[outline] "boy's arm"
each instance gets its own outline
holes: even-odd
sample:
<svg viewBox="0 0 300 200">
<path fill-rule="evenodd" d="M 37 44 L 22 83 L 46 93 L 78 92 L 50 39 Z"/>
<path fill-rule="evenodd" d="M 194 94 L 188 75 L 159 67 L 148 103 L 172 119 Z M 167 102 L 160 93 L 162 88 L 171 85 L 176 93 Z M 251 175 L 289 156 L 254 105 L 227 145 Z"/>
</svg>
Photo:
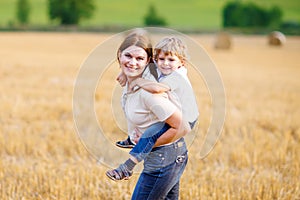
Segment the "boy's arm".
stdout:
<svg viewBox="0 0 300 200">
<path fill-rule="evenodd" d="M 143 79 L 144 78 L 139 78 L 132 82 L 131 87 L 138 86 L 151 93 L 158 93 L 165 92 L 170 90 L 170 87 L 167 85 L 160 83 L 149 80 Z"/>
<path fill-rule="evenodd" d="M 126 75 L 121 71 L 117 77 L 116 79 L 123 88 L 126 84 L 127 80 L 127 79 Z"/>
</svg>

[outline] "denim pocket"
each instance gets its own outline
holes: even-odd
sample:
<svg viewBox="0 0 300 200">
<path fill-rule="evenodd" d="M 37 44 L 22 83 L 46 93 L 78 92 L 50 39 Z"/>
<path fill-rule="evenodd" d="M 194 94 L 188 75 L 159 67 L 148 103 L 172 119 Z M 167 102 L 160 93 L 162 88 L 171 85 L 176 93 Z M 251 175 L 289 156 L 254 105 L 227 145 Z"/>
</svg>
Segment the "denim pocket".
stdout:
<svg viewBox="0 0 300 200">
<path fill-rule="evenodd" d="M 176 163 L 181 164 L 179 163 L 183 163 L 188 159 L 188 155 L 187 152 L 179 156 L 177 156 L 176 161 Z"/>
<path fill-rule="evenodd" d="M 144 163 L 144 170 L 147 171 L 155 171 L 159 169 L 175 163 L 182 163 L 186 162 L 187 158 L 187 150 L 184 141 L 179 141 L 179 142 L 166 146 L 159 147 L 154 150 L 155 151 L 152 150 L 149 155 L 145 158 Z"/>
<path fill-rule="evenodd" d="M 165 166 L 165 157 L 163 153 L 159 151 L 154 151 L 156 152 L 152 152 L 145 158 L 144 163 L 144 170 L 147 171 L 155 171 Z"/>
</svg>

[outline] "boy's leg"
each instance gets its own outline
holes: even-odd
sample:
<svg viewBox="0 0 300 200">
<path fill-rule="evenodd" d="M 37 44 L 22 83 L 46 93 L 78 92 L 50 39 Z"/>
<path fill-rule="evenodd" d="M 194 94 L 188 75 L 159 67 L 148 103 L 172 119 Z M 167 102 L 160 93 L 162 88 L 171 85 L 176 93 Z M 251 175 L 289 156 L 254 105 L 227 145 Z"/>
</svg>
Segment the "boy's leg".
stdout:
<svg viewBox="0 0 300 200">
<path fill-rule="evenodd" d="M 106 175 L 113 180 L 118 180 L 127 179 L 132 175 L 133 171 L 133 169 L 137 163 L 138 162 L 142 161 L 151 151 L 155 143 L 160 136 L 170 128 L 168 124 L 163 122 L 159 122 L 150 126 L 142 135 L 142 136 L 139 141 L 130 152 L 131 158 L 129 158 L 126 162 L 122 164 L 117 168 L 106 172 Z"/>
<path fill-rule="evenodd" d="M 110 170 L 107 171 L 106 174 L 109 178 L 116 181 L 117 180 L 128 179 L 132 176 L 133 172 L 132 170 L 135 165 L 135 164 L 132 160 L 128 159 L 125 163 L 121 164 L 118 168 Z M 133 165 L 132 169 L 130 171 L 129 167 Z"/>
<path fill-rule="evenodd" d="M 139 140 L 139 141 L 129 153 L 130 153 L 130 155 L 136 158 L 138 162 L 141 162 L 151 151 L 155 143 L 160 136 L 167 131 L 170 127 L 167 123 L 163 122 L 159 122 L 152 125 L 144 132 Z"/>
</svg>

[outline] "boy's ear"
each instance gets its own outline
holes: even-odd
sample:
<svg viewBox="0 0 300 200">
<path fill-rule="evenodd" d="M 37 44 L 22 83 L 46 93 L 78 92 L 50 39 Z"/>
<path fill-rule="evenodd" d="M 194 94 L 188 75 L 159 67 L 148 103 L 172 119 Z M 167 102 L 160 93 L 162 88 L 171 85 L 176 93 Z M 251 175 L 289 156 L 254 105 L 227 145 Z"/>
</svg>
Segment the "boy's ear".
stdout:
<svg viewBox="0 0 300 200">
<path fill-rule="evenodd" d="M 185 64 L 182 60 L 181 62 L 181 65 L 179 67 L 185 66 Z"/>
<path fill-rule="evenodd" d="M 182 66 L 186 66 L 186 61 L 182 59 L 181 58 L 181 62 Z"/>
</svg>

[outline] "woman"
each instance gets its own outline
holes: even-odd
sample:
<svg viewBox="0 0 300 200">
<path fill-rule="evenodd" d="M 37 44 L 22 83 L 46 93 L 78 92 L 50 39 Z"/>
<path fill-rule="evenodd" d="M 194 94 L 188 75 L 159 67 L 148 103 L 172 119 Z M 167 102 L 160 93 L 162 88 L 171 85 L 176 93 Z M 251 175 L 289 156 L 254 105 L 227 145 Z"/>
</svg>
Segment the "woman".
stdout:
<svg viewBox="0 0 300 200">
<path fill-rule="evenodd" d="M 178 199 L 179 195 L 179 180 L 185 168 L 188 159 L 186 146 L 183 137 L 189 129 L 185 129 L 181 114 L 177 107 L 170 102 L 166 94 L 152 94 L 138 87 L 131 87 L 131 83 L 138 78 L 146 75 L 149 76 L 148 70 L 146 67 L 152 59 L 152 47 L 149 38 L 143 33 L 132 33 L 125 38 L 118 51 L 118 60 L 122 70 L 127 79 L 127 83 L 124 89 L 122 101 L 122 105 L 128 122 L 128 132 L 132 134 L 136 130 L 142 133 L 153 124 L 164 121 L 171 127 L 156 141 L 156 146 L 144 161 L 144 169 L 140 176 L 135 188 L 132 199 L 168 199 Z"/>
</svg>

